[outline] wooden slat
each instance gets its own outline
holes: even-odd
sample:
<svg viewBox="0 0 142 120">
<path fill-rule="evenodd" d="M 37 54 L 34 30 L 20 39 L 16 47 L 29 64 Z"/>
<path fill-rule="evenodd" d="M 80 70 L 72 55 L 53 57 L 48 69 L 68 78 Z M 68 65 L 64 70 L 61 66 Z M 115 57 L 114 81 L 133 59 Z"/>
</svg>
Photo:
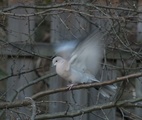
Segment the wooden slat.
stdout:
<svg viewBox="0 0 142 120">
<path fill-rule="evenodd" d="M 53 46 L 50 44 L 41 43 L 29 44 L 25 43 L 27 44 L 23 43 L 11 43 L 13 44 L 8 44 L 4 46 L 1 46 L 0 49 L 0 55 L 16 56 L 30 56 L 39 55 L 39 57 L 42 56 L 52 56 L 53 54 Z"/>
<path fill-rule="evenodd" d="M 11 30 L 11 32 L 8 32 L 7 39 L 8 40 L 5 44 L 5 42 L 1 40 L 2 43 L 0 43 L 1 46 L 0 51 L 1 54 L 9 55 L 22 55 L 25 53 L 21 53 L 20 48 L 23 49 L 25 49 L 30 48 L 31 50 L 33 49 L 29 47 L 25 47 L 29 45 L 23 44 L 25 45 L 16 44 L 16 42 L 21 43 L 24 41 L 24 42 L 29 39 L 29 36 L 31 36 L 29 30 L 33 30 L 34 28 L 34 19 L 32 16 L 32 22 L 31 20 L 27 18 L 21 19 L 16 19 L 12 17 L 9 16 L 7 22 L 8 26 L 7 27 L 8 30 Z M 6 82 L 7 82 L 6 99 L 7 101 L 22 100 L 26 98 L 24 97 L 28 97 L 32 96 L 33 92 L 33 86 L 31 86 L 28 88 L 27 88 L 20 92 L 18 91 L 22 86 L 26 85 L 31 81 L 36 78 L 35 73 L 33 72 L 31 72 L 24 75 L 15 76 L 8 78 Z M 18 71 L 20 72 L 24 72 L 26 70 L 33 70 L 34 68 L 33 59 L 29 58 L 18 58 L 20 57 L 13 58 L 13 56 L 7 60 L 7 73 L 10 74 L 14 73 Z M 24 116 L 21 114 L 12 113 L 11 110 L 6 111 L 6 119 L 11 119 L 15 118 L 17 119 L 21 118 L 23 119 L 27 119 L 27 116 L 30 116 L 31 112 L 31 111 L 24 107 L 19 107 L 21 108 L 17 108 L 14 110 L 20 112 L 18 113 L 22 113 L 26 114 Z M 24 13 L 22 14 L 30 13 L 34 13 L 34 10 L 30 9 L 26 10 L 27 9 L 19 9 L 21 8 L 10 11 L 13 13 L 17 13 L 19 14 Z M 8 0 L 8 6 L 15 5 L 19 5 L 20 3 L 20 1 L 16 0 Z M 28 5 L 29 2 L 21 1 L 23 5 Z M 33 2 L 33 0 L 29 1 L 32 2 Z M 12 43 L 14 43 L 14 47 L 13 45 Z M 33 35 L 31 38 L 32 39 Z"/>
<path fill-rule="evenodd" d="M 53 44 L 55 47 L 55 44 L 39 43 L 30 44 L 28 43 L 24 44 L 26 43 L 11 43 L 13 44 L 8 44 L 4 46 L 0 46 L 0 55 L 14 56 L 25 56 L 23 57 L 28 56 L 37 56 L 42 57 L 53 56 L 55 54 L 53 48 L 54 50 Z M 133 50 L 132 52 L 128 50 L 126 51 L 124 51 L 117 49 L 108 48 L 106 52 L 108 54 L 106 55 L 107 59 L 129 59 L 133 57 L 132 55 L 136 53 L 133 53 L 137 51 L 140 49 L 140 45 L 139 47 L 133 47 L 132 46 Z M 136 60 L 140 60 L 141 59 L 140 57 L 136 57 Z M 142 56 L 142 51 L 138 53 L 138 54 Z"/>
<path fill-rule="evenodd" d="M 140 78 L 136 78 L 136 84 L 135 82 L 136 86 L 136 89 L 135 87 L 136 91 L 136 97 L 141 97 L 142 95 L 142 91 L 141 93 L 142 89 L 142 83 L 141 85 L 142 81 L 142 77 L 138 77 Z M 141 42 L 142 44 L 142 23 L 140 22 L 138 22 L 137 27 L 137 41 Z M 138 115 L 140 117 L 142 117 L 142 113 L 141 115 L 142 111 L 142 109 L 138 108 L 135 108 L 135 112 L 137 116 Z M 138 10 L 141 11 L 142 11 L 142 1 L 140 0 L 138 2 L 138 7 L 139 5 Z M 142 65 L 142 63 L 139 63 L 137 66 L 141 67 Z M 139 18 L 140 19 L 142 19 L 142 15 L 140 13 Z M 138 103 L 141 104 L 142 104 L 142 102 Z"/>
</svg>

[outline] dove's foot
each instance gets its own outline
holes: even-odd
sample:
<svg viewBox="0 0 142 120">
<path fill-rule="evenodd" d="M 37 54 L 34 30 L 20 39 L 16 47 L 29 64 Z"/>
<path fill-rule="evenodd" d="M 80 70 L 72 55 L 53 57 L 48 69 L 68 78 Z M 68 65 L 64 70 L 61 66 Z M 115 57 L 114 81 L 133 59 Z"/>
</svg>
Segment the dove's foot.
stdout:
<svg viewBox="0 0 142 120">
<path fill-rule="evenodd" d="M 70 84 L 66 86 L 69 88 L 67 89 L 71 90 L 74 85 L 75 87 L 75 84 Z"/>
</svg>

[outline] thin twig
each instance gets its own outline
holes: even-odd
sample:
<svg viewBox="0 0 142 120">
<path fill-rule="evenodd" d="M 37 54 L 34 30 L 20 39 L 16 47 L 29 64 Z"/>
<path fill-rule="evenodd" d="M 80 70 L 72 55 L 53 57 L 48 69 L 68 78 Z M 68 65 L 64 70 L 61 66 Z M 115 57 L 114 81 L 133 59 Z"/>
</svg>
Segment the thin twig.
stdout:
<svg viewBox="0 0 142 120">
<path fill-rule="evenodd" d="M 27 100 L 28 98 L 31 102 L 32 106 L 32 111 L 31 120 L 35 120 L 36 112 L 36 105 L 34 100 L 30 97 L 26 97 Z"/>
</svg>

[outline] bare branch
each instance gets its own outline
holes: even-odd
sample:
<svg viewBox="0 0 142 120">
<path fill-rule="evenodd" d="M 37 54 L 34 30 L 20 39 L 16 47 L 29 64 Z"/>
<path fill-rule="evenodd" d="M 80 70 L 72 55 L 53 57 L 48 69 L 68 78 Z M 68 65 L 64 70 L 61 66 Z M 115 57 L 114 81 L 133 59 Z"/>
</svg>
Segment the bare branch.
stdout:
<svg viewBox="0 0 142 120">
<path fill-rule="evenodd" d="M 94 8 L 98 7 L 107 9 L 111 9 L 120 10 L 134 12 L 140 12 L 141 14 L 141 11 L 136 11 L 135 9 L 131 9 L 122 7 L 114 7 L 110 6 L 98 5 L 96 3 L 96 5 L 89 3 L 80 3 L 74 2 L 71 2 L 67 3 L 57 4 L 45 6 L 34 6 L 22 5 L 18 5 L 7 8 L 2 10 L 1 13 L 2 11 L 5 12 L 9 11 L 19 8 L 28 8 L 32 9 L 30 8 L 35 9 L 50 9 L 64 7 L 73 5 L 71 6 L 81 6 Z"/>
<path fill-rule="evenodd" d="M 125 76 L 116 78 L 116 80 L 114 80 L 98 83 L 86 84 L 74 86 L 73 85 L 72 90 L 83 89 L 85 88 L 86 90 L 86 88 L 95 87 L 107 85 L 123 81 L 128 80 L 130 80 L 132 78 L 136 78 L 142 76 L 142 73 L 134 73 L 136 74 L 132 74 Z M 22 101 L 6 102 L 1 102 L 0 105 L 0 109 L 7 108 L 19 107 L 26 106 L 30 104 L 30 102 L 26 100 L 24 100 Z M 67 91 L 68 89 L 68 87 L 66 87 L 62 88 L 53 90 L 49 90 L 42 92 L 40 92 L 36 94 L 31 97 L 34 101 L 35 100 L 46 95 L 54 94 L 60 92 Z M 137 98 L 139 99 L 135 99 L 135 102 L 137 102 L 141 101 L 141 98 Z"/>
<path fill-rule="evenodd" d="M 98 110 L 105 109 L 107 109 L 115 107 L 141 107 L 142 109 L 142 106 L 136 105 L 131 104 L 139 101 L 142 101 L 142 98 L 136 98 L 138 99 L 127 100 L 121 101 L 116 102 L 118 103 L 114 102 L 111 102 L 99 105 L 95 105 L 88 107 L 72 112 L 65 112 L 67 111 L 63 112 L 60 112 L 52 114 L 47 114 L 37 115 L 35 118 L 35 120 L 45 119 L 49 119 L 62 118 L 66 117 L 66 118 L 78 116 L 83 114 Z"/>
<path fill-rule="evenodd" d="M 36 107 L 35 102 L 32 98 L 28 97 L 25 98 L 28 99 L 31 101 L 32 107 L 32 113 L 31 120 L 35 120 L 36 112 Z"/>
<path fill-rule="evenodd" d="M 93 83 L 89 84 L 91 83 L 87 84 L 83 84 L 75 86 L 72 87 L 72 90 L 83 89 L 94 87 L 98 87 L 112 84 L 123 81 L 130 80 L 132 78 L 136 78 L 142 76 L 142 75 L 141 71 L 140 73 L 131 74 L 126 76 L 116 78 L 115 80 L 111 80 L 103 82 L 97 83 Z M 52 94 L 55 93 L 53 94 L 60 92 L 66 91 L 69 90 L 68 87 L 63 87 L 65 88 L 61 88 L 53 90 L 49 90 L 41 92 L 38 93 L 32 96 L 33 99 L 37 99 L 46 95 Z"/>
</svg>

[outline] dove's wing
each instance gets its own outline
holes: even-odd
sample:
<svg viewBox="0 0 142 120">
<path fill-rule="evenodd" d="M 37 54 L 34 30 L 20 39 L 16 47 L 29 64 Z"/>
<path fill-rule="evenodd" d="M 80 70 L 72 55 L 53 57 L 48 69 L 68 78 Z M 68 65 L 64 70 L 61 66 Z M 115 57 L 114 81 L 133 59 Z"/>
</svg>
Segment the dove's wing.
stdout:
<svg viewBox="0 0 142 120">
<path fill-rule="evenodd" d="M 59 56 L 61 56 L 62 57 L 57 57 L 53 59 L 53 64 L 56 65 L 56 69 L 57 73 L 58 74 L 65 79 L 68 80 L 72 81 L 72 83 L 83 83 L 95 81 L 98 82 L 100 81 L 96 79 L 94 75 L 96 74 L 99 68 L 103 54 L 104 47 L 103 40 L 104 36 L 105 35 L 98 32 L 92 34 L 83 41 L 82 41 L 76 45 L 77 44 L 71 43 L 66 43 L 59 47 L 56 51 Z M 116 86 L 112 85 L 106 85 L 108 86 L 104 86 L 100 89 L 100 93 L 105 97 L 108 97 L 114 94 L 117 88 Z"/>
<path fill-rule="evenodd" d="M 83 41 L 80 42 L 77 46 L 73 52 L 71 56 L 70 62 L 72 66 L 73 67 L 79 70 L 80 70 L 91 73 L 92 75 L 96 74 L 99 68 L 99 64 L 100 65 L 103 54 L 104 46 L 102 43 L 103 43 L 103 35 L 99 32 L 92 34 Z"/>
<path fill-rule="evenodd" d="M 99 80 L 95 79 L 95 75 L 99 69 L 102 57 L 103 57 L 104 46 L 103 41 L 105 34 L 102 34 L 98 32 L 92 34 L 79 44 L 73 52 L 70 59 L 69 64 L 71 64 L 71 67 L 76 69 L 81 72 L 82 72 L 83 76 L 85 79 L 79 79 L 80 83 L 85 82 L 95 81 L 98 82 L 98 81 Z M 108 98 L 116 93 L 117 86 L 113 85 L 106 85 L 108 86 L 103 86 L 100 90 L 100 92 L 103 96 Z M 91 75 L 93 75 L 92 77 L 88 77 Z M 86 79 L 86 77 L 87 76 L 88 79 Z"/>
<path fill-rule="evenodd" d="M 71 40 L 73 41 L 65 41 L 61 43 L 56 46 L 55 47 L 55 51 L 56 55 L 61 57 L 67 60 L 69 60 L 73 51 L 75 48 L 78 42 L 75 40 Z"/>
</svg>

